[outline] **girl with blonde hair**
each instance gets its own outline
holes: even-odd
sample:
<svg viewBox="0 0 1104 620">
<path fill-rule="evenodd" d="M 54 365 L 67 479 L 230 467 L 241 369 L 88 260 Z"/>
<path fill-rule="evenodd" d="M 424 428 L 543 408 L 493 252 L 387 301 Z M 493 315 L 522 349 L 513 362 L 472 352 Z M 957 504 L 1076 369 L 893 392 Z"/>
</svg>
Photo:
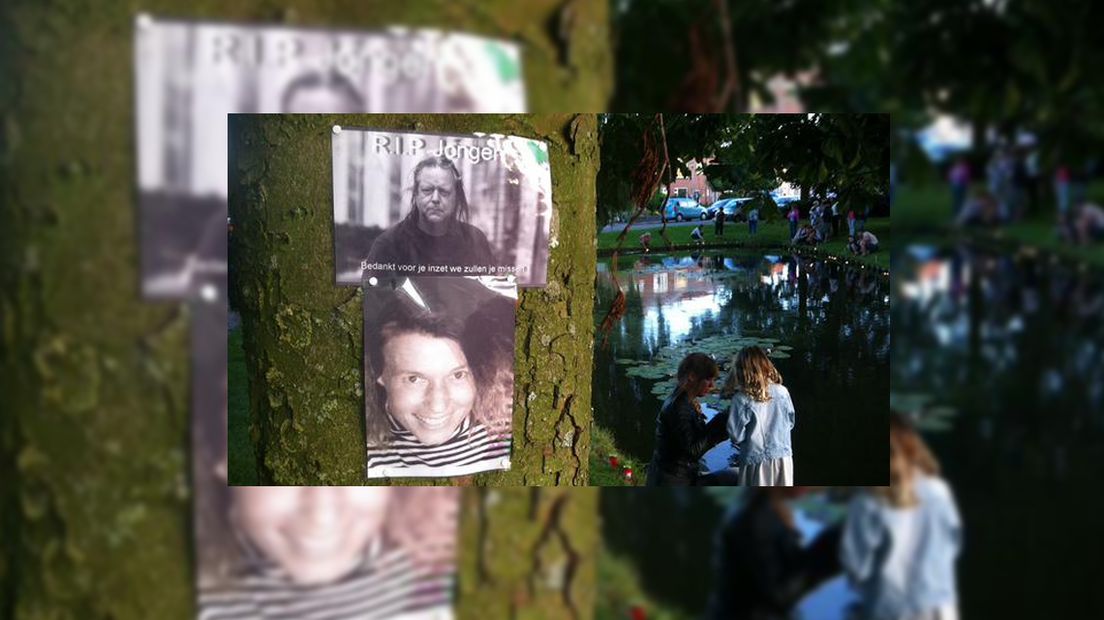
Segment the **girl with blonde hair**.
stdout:
<svg viewBox="0 0 1104 620">
<path fill-rule="evenodd" d="M 939 464 L 909 421 L 902 414 L 892 413 L 890 420 L 890 457 L 889 486 L 873 488 L 856 496 L 849 507 L 840 549 L 840 562 L 861 597 L 861 618 L 895 620 L 954 620 L 958 618 L 955 562 L 961 547 L 961 522 L 951 491 L 939 474 Z"/>
<path fill-rule="evenodd" d="M 782 376 L 760 347 L 746 347 L 734 357 L 721 394 L 731 398 L 727 427 L 731 442 L 738 451 L 735 462 L 738 484 L 745 486 L 793 486 L 793 469 L 791 432 L 795 424 L 795 411 L 789 392 L 782 384 Z"/>
</svg>

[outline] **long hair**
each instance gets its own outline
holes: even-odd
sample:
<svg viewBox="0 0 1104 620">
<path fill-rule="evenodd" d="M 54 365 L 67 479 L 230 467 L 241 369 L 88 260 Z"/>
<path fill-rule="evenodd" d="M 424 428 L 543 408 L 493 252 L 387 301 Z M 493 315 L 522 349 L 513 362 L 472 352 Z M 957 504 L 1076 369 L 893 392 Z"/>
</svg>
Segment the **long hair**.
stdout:
<svg viewBox="0 0 1104 620">
<path fill-rule="evenodd" d="M 484 427 L 491 436 L 500 437 L 510 432 L 512 424 L 514 395 L 514 300 L 497 294 L 482 303 L 467 319 L 461 344 L 473 373 L 477 387 L 476 403 L 472 416 L 473 420 Z"/>
<path fill-rule="evenodd" d="M 383 351 L 387 343 L 394 338 L 403 334 L 416 333 L 436 338 L 450 339 L 462 343 L 464 328 L 463 321 L 450 313 L 429 311 L 416 306 L 401 295 L 393 295 L 384 305 L 377 318 L 378 328 L 366 333 L 365 360 L 365 412 L 366 438 L 369 446 L 387 445 L 390 437 L 390 430 L 386 414 L 387 398 L 386 390 L 375 381 L 385 367 Z"/>
<path fill-rule="evenodd" d="M 687 355 L 679 364 L 676 375 L 677 385 L 677 390 L 687 393 L 695 409 L 700 410 L 696 396 L 698 389 L 703 382 L 715 378 L 720 372 L 714 359 L 705 353 L 695 352 Z"/>
<path fill-rule="evenodd" d="M 301 110 L 291 110 L 291 104 L 296 94 L 303 91 L 321 89 L 338 95 L 343 103 L 342 109 L 331 111 L 335 113 L 342 112 L 350 113 L 367 111 L 363 97 L 354 84 L 347 77 L 335 70 L 321 72 L 313 71 L 297 77 L 285 87 L 281 99 L 281 112 L 301 112 Z"/>
<path fill-rule="evenodd" d="M 934 476 L 939 475 L 941 470 L 939 463 L 909 420 L 898 412 L 890 412 L 890 484 L 886 487 L 876 487 L 873 492 L 891 506 L 901 508 L 915 506 L 918 502 L 915 490 L 915 478 L 918 473 Z"/>
<path fill-rule="evenodd" d="M 438 168 L 448 171 L 453 175 L 456 206 L 452 219 L 453 225 L 456 221 L 467 223 L 469 216 L 469 207 L 460 173 L 453 161 L 446 156 L 431 156 L 421 160 L 415 167 L 413 173 L 413 189 L 411 195 L 411 208 L 405 219 L 412 224 L 417 224 L 419 217 L 417 198 L 419 190 L 419 176 L 422 170 L 429 168 Z"/>
<path fill-rule="evenodd" d="M 722 396 L 731 397 L 739 390 L 752 399 L 759 402 L 766 402 L 771 399 L 769 387 L 771 383 L 782 384 L 782 376 L 766 354 L 761 348 L 754 346 L 742 349 L 733 359 L 731 367 L 722 390 Z"/>
</svg>

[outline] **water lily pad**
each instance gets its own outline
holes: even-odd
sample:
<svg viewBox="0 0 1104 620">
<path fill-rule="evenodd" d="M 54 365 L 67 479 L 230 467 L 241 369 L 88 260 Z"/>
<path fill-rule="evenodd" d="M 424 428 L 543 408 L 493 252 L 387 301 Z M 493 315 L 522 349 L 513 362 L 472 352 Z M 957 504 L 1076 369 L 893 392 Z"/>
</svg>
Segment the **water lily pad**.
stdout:
<svg viewBox="0 0 1104 620">
<path fill-rule="evenodd" d="M 647 365 L 640 365 L 627 369 L 626 375 L 649 379 L 664 379 L 671 376 L 672 371 L 663 367 Z"/>
<path fill-rule="evenodd" d="M 708 396 L 699 399 L 699 402 L 703 405 L 710 407 L 719 411 L 727 409 L 730 403 L 728 399 L 723 398 L 719 396 Z"/>
</svg>

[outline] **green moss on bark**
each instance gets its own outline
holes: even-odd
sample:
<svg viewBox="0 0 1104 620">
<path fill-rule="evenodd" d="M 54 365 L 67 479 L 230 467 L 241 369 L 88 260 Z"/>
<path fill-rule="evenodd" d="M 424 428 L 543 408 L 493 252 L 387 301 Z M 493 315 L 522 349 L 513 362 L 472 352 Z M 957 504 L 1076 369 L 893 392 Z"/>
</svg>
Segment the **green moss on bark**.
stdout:
<svg viewBox="0 0 1104 620">
<path fill-rule="evenodd" d="M 194 618 L 188 478 L 188 396 L 187 313 L 174 304 L 145 304 L 139 300 L 135 233 L 132 38 L 134 4 L 75 0 L 10 0 L 0 4 L 0 260 L 0 525 L 0 618 Z M 160 16 L 368 29 L 397 23 L 468 31 L 517 41 L 524 46 L 524 73 L 531 110 L 603 110 L 611 89 L 606 2 L 478 0 L 381 1 L 249 0 L 243 2 L 154 0 L 141 3 L 141 10 Z M 311 304 L 289 300 L 279 292 L 307 275 L 292 269 L 269 274 L 255 296 L 258 306 L 282 318 L 251 338 L 277 341 L 283 328 L 289 351 L 318 348 L 325 360 L 348 359 L 360 342 L 336 343 L 359 324 L 359 297 L 336 298 L 328 313 L 314 315 Z M 286 437 L 287 447 L 271 466 L 304 477 L 341 468 L 328 461 L 289 464 L 305 455 L 307 446 Z M 309 410 L 317 402 L 288 383 L 279 357 L 258 360 L 283 386 L 287 412 Z M 287 415 L 287 425 L 317 424 L 342 417 L 332 406 L 311 411 L 304 422 Z M 322 382 L 341 390 L 355 384 L 348 377 L 319 375 Z M 288 327 L 309 324 L 310 343 Z M 497 547 L 504 554 L 518 554 L 530 547 L 520 549 Z M 587 316 L 573 301 L 572 317 Z M 591 279 L 580 269 L 573 279 Z M 260 184 L 262 198 L 272 190 Z M 329 265 L 318 282 L 333 273 Z"/>
<path fill-rule="evenodd" d="M 244 115 L 231 117 L 232 161 L 231 211 L 235 222 L 234 271 L 238 279 L 258 458 L 264 479 L 280 484 L 358 484 L 363 482 L 362 330 L 360 292 L 333 285 L 331 130 L 333 124 L 455 133 L 500 132 L 548 141 L 553 178 L 554 216 L 551 225 L 548 287 L 523 291 L 517 311 L 514 446 L 511 471 L 474 475 L 470 481 L 482 485 L 586 485 L 590 418 L 595 250 L 594 195 L 598 158 L 595 115 L 441 115 L 293 116 Z"/>
<path fill-rule="evenodd" d="M 600 544 L 597 520 L 599 490 L 592 488 L 553 489 L 549 488 L 482 489 L 465 495 L 465 520 L 461 540 L 462 546 L 459 614 L 461 618 L 534 618 L 551 619 L 592 617 L 596 586 L 595 579 L 596 554 Z"/>
</svg>

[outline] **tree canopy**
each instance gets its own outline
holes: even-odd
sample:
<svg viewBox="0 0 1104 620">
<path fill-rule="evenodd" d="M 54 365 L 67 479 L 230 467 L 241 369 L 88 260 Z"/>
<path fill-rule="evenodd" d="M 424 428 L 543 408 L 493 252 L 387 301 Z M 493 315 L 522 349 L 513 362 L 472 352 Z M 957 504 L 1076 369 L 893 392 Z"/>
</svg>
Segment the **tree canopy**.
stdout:
<svg viewBox="0 0 1104 620">
<path fill-rule="evenodd" d="M 891 113 L 897 127 L 918 128 L 938 114 L 950 114 L 972 123 L 976 135 L 998 134 L 1009 140 L 1022 130 L 1037 135 L 1046 160 L 1085 158 L 1104 149 L 1104 81 L 1095 77 L 1104 57 L 1096 29 L 1104 20 L 1104 3 L 1075 0 L 831 0 L 619 0 L 613 13 L 618 63 L 617 87 L 612 106 L 614 110 L 747 111 L 753 93 L 769 104 L 772 99 L 765 85 L 771 76 L 811 72 L 814 80 L 798 89 L 805 109 L 824 111 L 875 111 Z M 736 86 L 732 98 L 717 98 L 730 81 L 734 74 Z"/>
<path fill-rule="evenodd" d="M 883 114 L 736 115 L 690 115 L 664 115 L 666 150 L 673 170 L 689 174 L 688 164 L 693 160 L 705 163 L 704 172 L 716 190 L 750 196 L 774 189 L 784 182 L 801 187 L 804 196 L 832 191 L 855 200 L 878 203 L 888 194 L 890 118 Z M 633 171 L 643 157 L 645 134 L 651 131 L 656 140 L 657 123 L 654 115 L 604 115 L 600 124 L 601 156 L 598 190 L 600 221 L 609 222 L 614 214 L 631 208 Z"/>
</svg>

